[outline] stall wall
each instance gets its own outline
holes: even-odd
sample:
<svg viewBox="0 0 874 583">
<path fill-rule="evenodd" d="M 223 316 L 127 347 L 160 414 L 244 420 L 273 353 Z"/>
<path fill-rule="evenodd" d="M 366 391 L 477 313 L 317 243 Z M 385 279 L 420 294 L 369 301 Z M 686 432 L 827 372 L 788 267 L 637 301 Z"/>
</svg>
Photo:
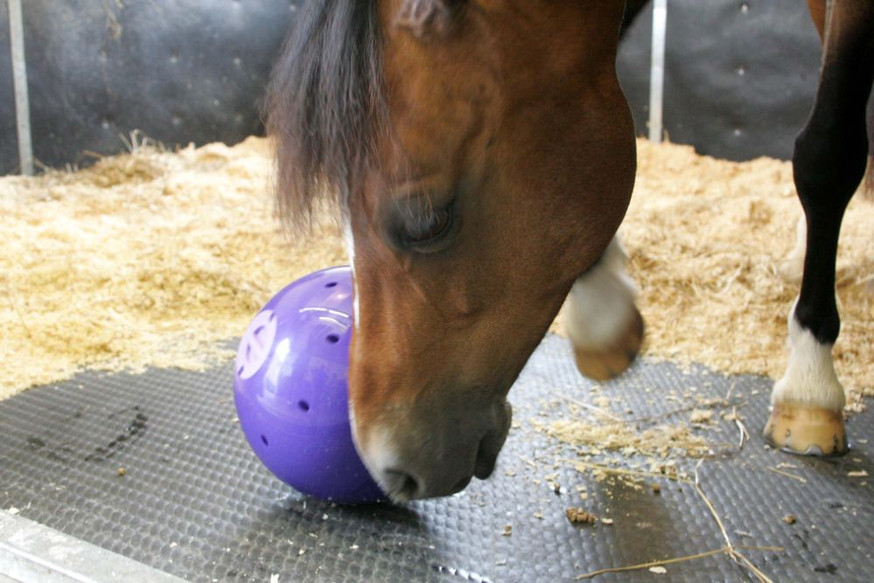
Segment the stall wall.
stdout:
<svg viewBox="0 0 874 583">
<path fill-rule="evenodd" d="M 148 0 L 23 0 L 31 113 L 35 158 L 44 165 L 87 164 L 94 156 L 122 151 L 133 130 L 140 130 L 147 136 L 168 145 L 222 141 L 233 143 L 262 130 L 259 115 L 260 103 L 269 70 L 300 1 L 280 0 L 175 0 L 171 2 Z M 7 127 L 15 128 L 8 54 L 7 0 L 2 0 L 2 55 L 0 59 L 0 125 L 5 135 L 0 146 L 0 171 L 17 170 L 17 144 L 7 138 Z"/>
<path fill-rule="evenodd" d="M 39 165 L 56 166 L 89 164 L 97 156 L 123 151 L 134 129 L 169 146 L 216 141 L 234 143 L 263 129 L 258 112 L 269 70 L 301 0 L 23 0 L 34 153 Z M 700 152 L 738 160 L 764 155 L 790 157 L 793 138 L 803 123 L 812 100 L 819 64 L 819 43 L 802 0 L 669 0 L 664 113 L 666 133 L 672 141 L 693 144 Z M 618 69 L 633 108 L 639 134 L 645 134 L 648 115 L 651 9 L 645 10 L 630 29 L 621 48 Z M 0 2 L 0 174 L 17 171 L 18 159 L 9 50 L 7 0 Z"/>
<path fill-rule="evenodd" d="M 665 58 L 664 125 L 667 136 L 673 142 L 691 144 L 701 153 L 734 160 L 743 160 L 765 155 L 787 159 L 791 157 L 794 139 L 807 117 L 816 90 L 821 54 L 818 34 L 807 12 L 807 3 L 802 0 L 669 0 Z M 639 16 L 627 33 L 620 50 L 618 68 L 622 84 L 633 110 L 638 134 L 648 134 L 649 104 L 649 76 L 652 10 L 650 5 Z"/>
</svg>

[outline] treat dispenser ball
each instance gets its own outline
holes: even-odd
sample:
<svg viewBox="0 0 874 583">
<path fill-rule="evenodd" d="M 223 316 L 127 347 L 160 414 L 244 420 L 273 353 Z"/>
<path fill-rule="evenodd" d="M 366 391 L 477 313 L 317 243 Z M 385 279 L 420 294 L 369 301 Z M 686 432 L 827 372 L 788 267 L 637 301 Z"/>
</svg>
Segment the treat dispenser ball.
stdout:
<svg viewBox="0 0 874 583">
<path fill-rule="evenodd" d="M 253 319 L 240 343 L 235 363 L 234 392 L 240 425 L 251 447 L 266 467 L 280 479 L 296 490 L 314 497 L 342 503 L 371 503 L 385 497 L 360 460 L 353 443 L 349 418 L 347 377 L 349 345 L 353 329 L 353 288 L 351 268 L 334 267 L 309 274 L 293 282 L 273 297 Z"/>
</svg>

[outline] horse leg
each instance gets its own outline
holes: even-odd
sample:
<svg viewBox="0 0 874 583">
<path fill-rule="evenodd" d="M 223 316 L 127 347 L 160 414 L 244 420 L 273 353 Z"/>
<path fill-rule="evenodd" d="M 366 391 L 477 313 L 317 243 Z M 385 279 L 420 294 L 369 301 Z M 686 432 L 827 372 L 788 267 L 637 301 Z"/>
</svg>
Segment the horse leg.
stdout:
<svg viewBox="0 0 874 583">
<path fill-rule="evenodd" d="M 846 397 L 833 367 L 832 348 L 839 332 L 840 322 L 835 300 L 835 263 L 841 222 L 846 206 L 860 183 L 865 171 L 868 150 L 865 119 L 866 104 L 874 75 L 874 2 L 833 2 L 826 18 L 822 68 L 815 102 L 808 121 L 796 140 L 793 162 L 795 184 L 806 218 L 806 249 L 800 293 L 789 316 L 789 342 L 791 351 L 785 375 L 775 384 L 772 394 L 773 410 L 764 431 L 766 440 L 774 446 L 796 453 L 822 455 L 842 454 L 848 449 L 842 412 Z"/>
<path fill-rule="evenodd" d="M 636 287 L 625 271 L 626 256 L 615 236 L 597 263 L 578 278 L 572 287 L 565 313 L 565 327 L 574 346 L 577 367 L 584 376 L 599 381 L 608 380 L 620 374 L 630 366 L 641 349 L 644 332 L 643 320 L 635 305 Z"/>
</svg>

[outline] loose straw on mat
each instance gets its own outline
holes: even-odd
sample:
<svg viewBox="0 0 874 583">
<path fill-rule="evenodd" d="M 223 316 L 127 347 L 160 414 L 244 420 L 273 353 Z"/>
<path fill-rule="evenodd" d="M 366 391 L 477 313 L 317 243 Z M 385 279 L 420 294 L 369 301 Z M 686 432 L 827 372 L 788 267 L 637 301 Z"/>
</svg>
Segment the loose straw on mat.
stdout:
<svg viewBox="0 0 874 583">
<path fill-rule="evenodd" d="M 762 546 L 734 545 L 729 536 L 723 522 L 712 503 L 701 487 L 698 470 L 703 460 L 700 460 L 694 470 L 694 481 L 686 480 L 677 480 L 693 484 L 697 493 L 714 519 L 726 543 L 723 547 L 695 554 L 625 566 L 604 568 L 579 575 L 576 580 L 589 579 L 602 574 L 639 570 L 653 567 L 686 562 L 721 554 L 727 554 L 734 561 L 747 569 L 762 583 L 772 583 L 774 582 L 739 551 L 741 550 L 750 550 L 776 552 L 784 552 L 784 547 Z M 621 473 L 648 474 L 643 472 L 635 472 L 625 471 Z"/>
</svg>

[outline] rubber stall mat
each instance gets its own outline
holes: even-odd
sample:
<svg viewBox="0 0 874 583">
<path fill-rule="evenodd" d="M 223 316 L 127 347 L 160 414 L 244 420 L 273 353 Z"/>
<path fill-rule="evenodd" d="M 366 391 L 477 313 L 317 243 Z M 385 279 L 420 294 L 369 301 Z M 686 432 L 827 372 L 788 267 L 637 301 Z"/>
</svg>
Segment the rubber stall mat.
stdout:
<svg viewBox="0 0 874 583">
<path fill-rule="evenodd" d="M 158 369 L 140 375 L 85 373 L 61 384 L 34 389 L 0 403 L 0 508 L 15 508 L 23 516 L 191 581 L 301 581 L 570 581 L 587 571 L 706 553 L 727 544 L 703 498 L 689 482 L 666 478 L 636 451 L 610 452 L 589 445 L 584 454 L 537 429 L 561 419 L 639 420 L 616 425 L 642 431 L 663 424 L 687 425 L 692 414 L 700 415 L 692 434 L 707 438 L 713 452 L 703 461 L 680 456 L 672 471 L 691 479 L 695 474 L 734 545 L 781 547 L 782 551 L 740 550 L 773 581 L 867 581 L 874 570 L 874 496 L 867 474 L 873 475 L 871 413 L 856 414 L 848 422 L 855 448 L 843 458 L 828 461 L 794 457 L 765 448 L 759 433 L 766 419 L 770 381 L 754 376 L 721 376 L 698 367 L 686 372 L 668 363 L 639 363 L 617 381 L 594 387 L 577 374 L 565 340 L 552 336 L 545 338 L 511 392 L 516 421 L 492 479 L 474 482 L 460 495 L 396 507 L 388 505 L 341 507 L 302 496 L 272 477 L 251 452 L 234 417 L 231 362 L 202 374 Z M 664 565 L 664 581 L 742 581 L 755 579 L 723 552 L 702 558 Z M 659 575 L 643 570 L 598 576 L 599 581 L 651 581 Z M 580 506 L 600 518 L 593 524 L 572 524 L 564 511 Z M 740 429 L 731 414 L 735 410 L 752 437 L 739 449 Z M 568 459 L 618 471 L 577 471 Z"/>
</svg>

